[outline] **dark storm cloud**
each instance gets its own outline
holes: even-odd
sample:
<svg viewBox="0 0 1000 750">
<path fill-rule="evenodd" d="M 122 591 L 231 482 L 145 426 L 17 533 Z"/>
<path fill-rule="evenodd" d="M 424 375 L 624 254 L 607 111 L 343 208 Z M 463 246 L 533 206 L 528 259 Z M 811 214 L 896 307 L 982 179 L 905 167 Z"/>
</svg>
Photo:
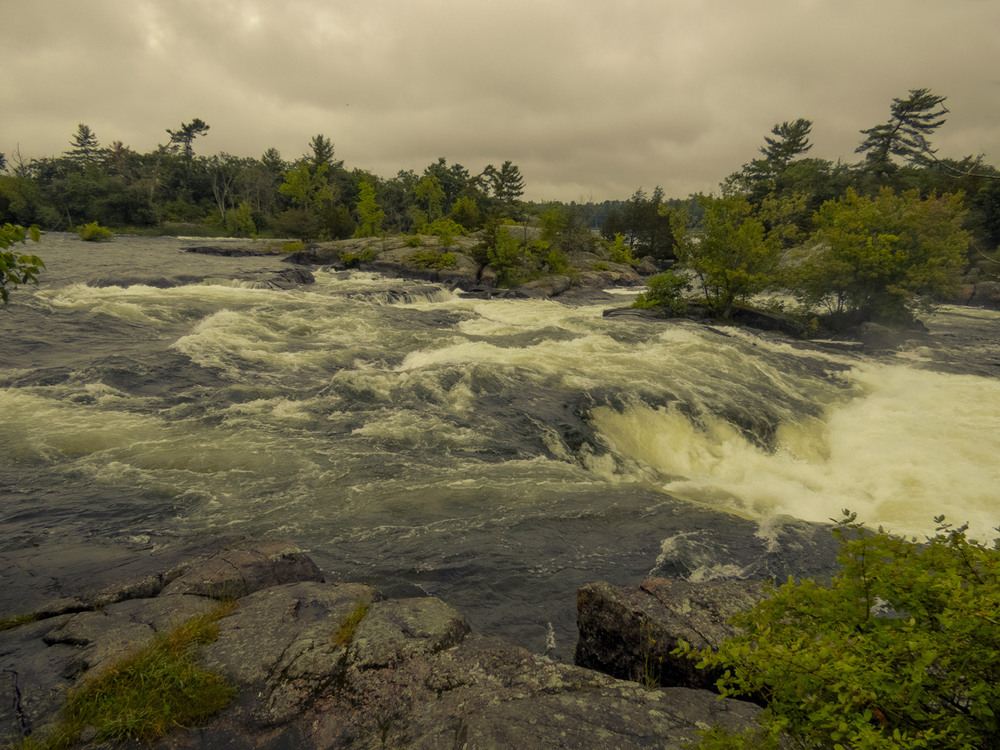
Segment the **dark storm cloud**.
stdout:
<svg viewBox="0 0 1000 750">
<path fill-rule="evenodd" d="M 312 134 L 328 134 L 346 164 L 390 177 L 399 169 L 420 169 L 441 155 L 474 171 L 510 158 L 522 168 L 530 198 L 602 199 L 661 184 L 669 196 L 710 189 L 754 155 L 773 123 L 804 117 L 814 120 L 812 155 L 853 160 L 860 129 L 887 119 L 890 99 L 922 86 L 947 96 L 951 115 L 934 142 L 948 156 L 984 153 L 993 164 L 1000 160 L 1000 114 L 995 75 L 995 34 L 1000 25 L 1000 4 L 982 0 L 885 0 L 641 1 L 608 3 L 591 0 L 480 2 L 373 0 L 367 3 L 149 0 L 6 2 L 3 25 L 21 30 L 6 45 L 0 149 L 9 154 L 18 143 L 27 157 L 63 152 L 78 122 L 88 123 L 104 143 L 119 139 L 141 151 L 168 140 L 165 129 L 199 116 L 212 126 L 199 151 L 256 155 L 274 145 L 289 159 L 304 152 Z"/>
</svg>

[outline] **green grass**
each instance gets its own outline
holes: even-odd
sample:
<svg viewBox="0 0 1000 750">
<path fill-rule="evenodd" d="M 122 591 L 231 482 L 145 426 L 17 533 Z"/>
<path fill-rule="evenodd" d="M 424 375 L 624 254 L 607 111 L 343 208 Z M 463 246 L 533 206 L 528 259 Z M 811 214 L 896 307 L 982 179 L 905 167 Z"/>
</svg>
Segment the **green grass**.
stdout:
<svg viewBox="0 0 1000 750">
<path fill-rule="evenodd" d="M 234 603 L 224 603 L 212 613 L 199 617 L 158 636 L 150 645 L 126 657 L 70 693 L 61 724 L 52 735 L 41 741 L 30 738 L 20 745 L 21 750 L 57 750 L 72 747 L 88 727 L 94 727 L 93 742 L 133 740 L 149 743 L 175 728 L 196 725 L 223 709 L 236 696 L 236 690 L 217 675 L 202 670 L 198 665 L 197 650 L 199 645 L 213 641 L 218 635 L 217 620 L 232 610 Z"/>
<path fill-rule="evenodd" d="M 0 618 L 0 632 L 18 627 L 41 619 L 40 615 L 32 613 L 13 616 L 4 618 Z"/>
<path fill-rule="evenodd" d="M 334 633 L 332 639 L 335 644 L 342 647 L 349 645 L 352 641 L 358 626 L 368 612 L 369 604 L 367 600 L 362 599 L 358 601 L 354 608 L 342 621 L 337 629 Z"/>
</svg>

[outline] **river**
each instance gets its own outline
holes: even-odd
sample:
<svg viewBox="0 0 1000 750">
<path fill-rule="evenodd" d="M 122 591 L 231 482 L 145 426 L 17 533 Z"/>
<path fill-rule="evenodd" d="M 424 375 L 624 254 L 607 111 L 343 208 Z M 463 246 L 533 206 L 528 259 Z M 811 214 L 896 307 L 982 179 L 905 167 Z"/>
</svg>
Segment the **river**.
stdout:
<svg viewBox="0 0 1000 750">
<path fill-rule="evenodd" d="M 259 276 L 288 266 L 273 257 L 216 257 L 181 252 L 199 240 L 123 237 L 106 244 L 85 243 L 68 234 L 48 234 L 33 248 L 48 263 L 39 288 L 17 289 L 0 317 L 5 329 L 0 354 L 0 548 L 10 561 L 25 553 L 56 564 L 67 549 L 112 549 L 134 554 L 178 542 L 239 535 L 291 538 L 334 577 L 373 583 L 394 594 L 422 592 L 441 597 L 465 613 L 475 628 L 569 660 L 575 640 L 575 590 L 594 579 L 633 584 L 651 572 L 701 579 L 719 576 L 784 577 L 830 570 L 828 534 L 820 525 L 849 507 L 867 521 L 909 534 L 929 533 L 941 512 L 983 538 L 1000 522 L 1000 312 L 947 307 L 926 318 L 932 338 L 878 358 L 823 343 L 805 345 L 744 330 L 601 316 L 608 304 L 566 305 L 550 300 L 472 300 L 423 282 L 383 278 L 369 273 L 317 271 L 315 284 L 272 289 Z M 1 602 L 13 612 L 26 602 Z"/>
</svg>

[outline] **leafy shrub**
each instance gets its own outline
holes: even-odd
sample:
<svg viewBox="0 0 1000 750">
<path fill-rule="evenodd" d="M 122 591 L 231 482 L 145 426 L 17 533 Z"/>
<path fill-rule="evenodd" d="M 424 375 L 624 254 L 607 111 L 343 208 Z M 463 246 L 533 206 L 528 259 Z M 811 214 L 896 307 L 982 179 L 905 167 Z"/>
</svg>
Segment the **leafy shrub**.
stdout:
<svg viewBox="0 0 1000 750">
<path fill-rule="evenodd" d="M 282 243 L 281 248 L 281 253 L 292 253 L 302 251 L 305 247 L 305 243 L 300 240 L 293 240 Z"/>
<path fill-rule="evenodd" d="M 673 314 L 681 315 L 687 312 L 688 304 L 682 293 L 690 288 L 690 281 L 672 271 L 666 271 L 650 277 L 647 281 L 647 291 L 639 295 L 631 307 L 642 309 L 661 307 L 669 309 Z"/>
<path fill-rule="evenodd" d="M 113 240 L 115 236 L 113 232 L 109 229 L 101 226 L 96 221 L 85 225 L 78 226 L 76 230 L 80 238 L 85 241 L 98 242 L 105 242 Z"/>
<path fill-rule="evenodd" d="M 228 211 L 225 218 L 224 225 L 228 234 L 242 237 L 255 235 L 257 230 L 256 225 L 254 221 L 252 208 L 245 200 L 235 208 Z"/>
<path fill-rule="evenodd" d="M 410 247 L 419 247 L 422 245 L 422 241 L 419 235 L 412 235 L 408 236 L 404 242 L 405 246 Z"/>
<path fill-rule="evenodd" d="M 608 271 L 610 270 L 610 266 L 605 262 L 599 261 L 592 264 L 592 270 L 597 272 Z"/>
<path fill-rule="evenodd" d="M 637 262 L 632 253 L 632 248 L 625 245 L 624 237 L 621 233 L 616 233 L 614 239 L 610 245 L 610 253 L 609 258 L 611 262 L 635 266 Z"/>
<path fill-rule="evenodd" d="M 562 275 L 567 275 L 571 273 L 573 269 L 569 262 L 569 257 L 563 250 L 557 247 L 550 247 L 546 256 L 546 264 L 550 273 Z"/>
<path fill-rule="evenodd" d="M 422 268 L 428 269 L 432 268 L 439 269 L 449 267 L 453 267 L 456 263 L 456 257 L 454 253 L 450 252 L 438 252 L 434 250 L 427 250 L 413 253 L 407 256 L 405 260 L 409 261 Z"/>
<path fill-rule="evenodd" d="M 373 249 L 369 247 L 358 253 L 352 253 L 341 251 L 339 255 L 341 261 L 349 268 L 356 268 L 360 263 L 372 261 L 375 257 L 375 253 Z"/>
<path fill-rule="evenodd" d="M 450 218 L 439 218 L 431 223 L 424 226 L 422 231 L 427 234 L 439 237 L 441 246 L 450 246 L 456 236 L 461 236 L 466 234 L 466 230 Z"/>
<path fill-rule="evenodd" d="M 509 285 L 517 282 L 526 257 L 523 247 L 507 230 L 501 227 L 492 237 L 493 244 L 486 247 L 488 261 L 497 274 L 498 282 L 502 285 Z"/>
<path fill-rule="evenodd" d="M 702 746 L 721 748 L 776 747 L 782 733 L 806 747 L 841 748 L 1000 748 L 1000 540 L 989 547 L 966 537 L 967 526 L 954 529 L 939 516 L 938 534 L 922 543 L 867 529 L 847 510 L 835 533 L 840 542 L 842 571 L 827 586 L 811 580 L 784 584 L 754 608 L 732 619 L 745 633 L 724 643 L 717 653 L 701 652 L 699 667 L 725 670 L 717 685 L 724 696 L 753 696 L 767 705 L 761 715 L 762 737 L 729 736 L 717 729 L 707 736 Z"/>
<path fill-rule="evenodd" d="M 38 256 L 18 253 L 7 248 L 16 243 L 25 243 L 29 238 L 36 243 L 40 238 L 40 231 L 34 226 L 28 229 L 7 223 L 0 227 L 0 305 L 7 305 L 9 297 L 9 288 L 28 283 L 37 283 L 37 277 L 44 264 Z"/>
</svg>

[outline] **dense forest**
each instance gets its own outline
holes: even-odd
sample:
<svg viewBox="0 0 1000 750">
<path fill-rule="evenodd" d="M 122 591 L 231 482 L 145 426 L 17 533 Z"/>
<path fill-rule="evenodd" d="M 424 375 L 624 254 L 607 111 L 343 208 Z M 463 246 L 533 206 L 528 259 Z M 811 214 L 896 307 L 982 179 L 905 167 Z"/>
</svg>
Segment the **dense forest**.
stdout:
<svg viewBox="0 0 1000 750">
<path fill-rule="evenodd" d="M 326 134 L 314 135 L 303 154 L 289 162 L 272 146 L 258 158 L 196 154 L 197 140 L 211 129 L 199 117 L 166 130 L 167 142 L 142 155 L 118 140 L 104 147 L 89 126 L 80 123 L 61 156 L 24 160 L 18 150 L 0 157 L 0 224 L 69 231 L 90 225 L 150 234 L 254 236 L 325 240 L 399 233 L 463 235 L 507 220 L 540 228 L 544 253 L 534 263 L 535 270 L 565 265 L 565 253 L 596 250 L 622 262 L 647 257 L 663 268 L 678 261 L 698 278 L 716 312 L 725 317 L 732 305 L 770 287 L 792 286 L 803 301 L 836 309 L 871 306 L 871 294 L 857 287 L 858 269 L 895 264 L 898 269 L 879 281 L 879 294 L 892 285 L 900 300 L 918 293 L 941 291 L 957 277 L 958 268 L 983 258 L 995 264 L 1000 237 L 1000 171 L 975 155 L 956 159 L 939 155 L 930 140 L 946 121 L 945 97 L 915 88 L 904 98 L 892 99 L 887 121 L 862 130 L 855 163 L 809 157 L 812 122 L 802 118 L 775 124 L 756 157 L 724 179 L 718 196 L 667 197 L 659 186 L 598 204 L 524 202 L 525 181 L 516 163 L 488 164 L 477 174 L 442 157 L 419 173 L 409 169 L 387 179 L 359 168 L 347 169 Z M 858 257 L 823 258 L 802 249 L 839 243 Z M 683 282 L 661 279 L 660 301 L 672 299 Z M 779 278 L 778 265 L 801 269 L 794 282 Z M 919 267 L 918 279 L 903 279 L 905 268 Z M 941 235 L 937 244 L 917 238 Z"/>
</svg>

